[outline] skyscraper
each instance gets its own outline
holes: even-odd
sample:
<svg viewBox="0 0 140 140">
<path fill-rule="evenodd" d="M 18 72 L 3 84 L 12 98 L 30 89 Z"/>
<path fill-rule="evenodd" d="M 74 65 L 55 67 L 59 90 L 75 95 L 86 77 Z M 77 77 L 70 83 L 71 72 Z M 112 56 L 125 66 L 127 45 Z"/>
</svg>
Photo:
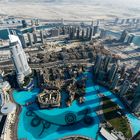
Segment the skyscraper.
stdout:
<svg viewBox="0 0 140 140">
<path fill-rule="evenodd" d="M 0 68 L 0 83 L 4 81 L 3 80 L 4 70 L 3 72 Z"/>
<path fill-rule="evenodd" d="M 84 34 L 84 29 L 82 29 L 82 38 L 81 36 L 82 40 L 84 40 L 84 36 L 85 32 Z"/>
<path fill-rule="evenodd" d="M 98 26 L 94 26 L 93 36 L 95 36 L 98 31 Z"/>
<path fill-rule="evenodd" d="M 63 26 L 64 24 L 64 19 L 62 17 L 61 22 Z"/>
<path fill-rule="evenodd" d="M 79 39 L 80 35 L 80 27 L 78 25 L 77 32 L 77 39 Z"/>
<path fill-rule="evenodd" d="M 62 35 L 66 35 L 66 29 L 64 25 L 62 28 Z"/>
<path fill-rule="evenodd" d="M 89 39 L 89 28 L 87 26 L 86 33 L 86 38 Z"/>
<path fill-rule="evenodd" d="M 22 27 L 25 28 L 27 27 L 27 24 L 26 20 L 22 20 Z"/>
<path fill-rule="evenodd" d="M 135 36 L 133 35 L 135 34 L 130 34 L 128 35 L 127 44 L 133 43 L 132 42 Z"/>
<path fill-rule="evenodd" d="M 99 26 L 100 24 L 100 20 L 97 20 L 97 21 L 96 25 Z"/>
<path fill-rule="evenodd" d="M 39 19 L 35 19 L 35 25 L 38 26 L 39 24 Z"/>
<path fill-rule="evenodd" d="M 117 73 L 114 78 L 110 87 L 111 89 L 115 89 L 118 83 L 120 78 L 120 74 Z"/>
<path fill-rule="evenodd" d="M 124 78 L 127 68 L 125 64 L 123 64 L 120 70 L 121 79 L 122 78 Z"/>
<path fill-rule="evenodd" d="M 126 30 L 124 30 L 121 35 L 120 40 L 120 42 L 124 42 L 128 33 Z"/>
<path fill-rule="evenodd" d="M 110 56 L 106 56 L 104 60 L 104 71 L 107 71 L 108 70 L 108 66 L 110 62 L 112 59 L 112 57 Z"/>
<path fill-rule="evenodd" d="M 135 92 L 135 96 L 133 101 L 131 105 L 133 111 L 136 112 L 140 112 L 140 79 L 139 82 Z"/>
<path fill-rule="evenodd" d="M 94 70 L 95 74 L 98 74 L 99 71 L 101 66 L 102 61 L 102 57 L 99 55 L 97 55 L 96 60 L 94 67 Z"/>
<path fill-rule="evenodd" d="M 23 34 L 18 34 L 18 36 L 21 42 L 23 48 L 26 48 L 27 47 L 25 39 Z"/>
<path fill-rule="evenodd" d="M 17 76 L 17 80 L 19 84 L 23 84 L 24 82 L 24 77 L 29 75 L 32 72 L 31 69 L 28 64 L 27 60 L 26 55 L 23 49 L 20 41 L 18 37 L 19 36 L 13 35 L 9 35 L 10 43 L 10 47 L 11 57 L 14 64 Z"/>
<path fill-rule="evenodd" d="M 130 19 L 126 19 L 126 23 L 125 21 L 126 24 L 130 23 Z"/>
<path fill-rule="evenodd" d="M 140 94 L 140 80 L 139 78 L 139 82 L 135 92 L 136 94 Z"/>
<path fill-rule="evenodd" d="M 120 24 L 124 24 L 125 19 L 122 19 L 120 23 Z"/>
<path fill-rule="evenodd" d="M 33 46 L 32 38 L 30 33 L 27 33 L 29 44 L 32 48 Z"/>
<path fill-rule="evenodd" d="M 112 81 L 116 74 L 118 70 L 118 65 L 117 64 L 113 64 L 109 72 L 109 76 L 108 77 L 110 82 L 112 82 Z"/>
<path fill-rule="evenodd" d="M 90 31 L 89 40 L 92 40 L 93 32 L 93 27 L 90 27 Z"/>
<path fill-rule="evenodd" d="M 44 37 L 43 37 L 43 31 L 42 30 L 40 32 L 41 43 L 44 44 Z M 59 32 L 59 31 L 58 31 Z M 59 34 L 59 33 L 58 34 Z"/>
<path fill-rule="evenodd" d="M 105 29 L 101 29 L 100 36 L 103 40 L 106 36 L 106 30 Z"/>
<path fill-rule="evenodd" d="M 33 33 L 34 44 L 38 43 L 37 42 L 37 36 L 35 30 Z"/>
<path fill-rule="evenodd" d="M 69 35 L 71 40 L 73 40 L 75 36 L 74 29 L 72 26 L 70 29 L 70 35 Z"/>
<path fill-rule="evenodd" d="M 92 19 L 91 26 L 91 28 L 94 24 L 93 20 Z"/>
<path fill-rule="evenodd" d="M 131 104 L 132 111 L 135 112 L 140 112 L 140 95 L 139 96 L 138 95 L 136 99 L 135 97 Z"/>
<path fill-rule="evenodd" d="M 123 83 L 123 84 L 120 89 L 120 96 L 122 96 L 127 93 L 128 90 L 130 86 L 130 82 L 127 80 L 126 79 Z"/>
<path fill-rule="evenodd" d="M 114 25 L 116 25 L 118 23 L 119 19 L 120 18 L 115 18 Z"/>
</svg>

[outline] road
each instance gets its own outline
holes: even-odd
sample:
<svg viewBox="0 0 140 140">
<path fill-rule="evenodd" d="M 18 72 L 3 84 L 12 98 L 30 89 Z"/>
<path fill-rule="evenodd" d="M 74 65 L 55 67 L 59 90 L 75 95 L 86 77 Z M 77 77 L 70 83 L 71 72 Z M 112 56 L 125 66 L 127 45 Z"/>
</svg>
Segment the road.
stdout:
<svg viewBox="0 0 140 140">
<path fill-rule="evenodd" d="M 60 65 L 69 64 L 83 64 L 92 65 L 92 63 L 89 63 L 89 59 L 81 59 L 79 60 L 70 60 L 60 61 L 45 63 L 41 64 L 37 63 L 33 64 L 29 64 L 32 69 L 41 69 L 42 67 L 53 68 L 51 67 L 56 67 Z M 0 63 L 0 67 L 4 69 L 11 70 L 9 69 L 14 69 L 14 65 L 12 64 L 7 64 L 9 65 L 5 64 L 1 65 Z"/>
</svg>

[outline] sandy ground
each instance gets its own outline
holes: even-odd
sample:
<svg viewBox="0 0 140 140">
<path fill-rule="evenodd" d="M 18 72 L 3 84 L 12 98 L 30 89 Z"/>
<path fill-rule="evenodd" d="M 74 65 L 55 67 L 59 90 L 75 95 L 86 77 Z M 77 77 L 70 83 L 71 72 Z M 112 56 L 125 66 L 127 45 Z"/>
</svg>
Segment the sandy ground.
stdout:
<svg viewBox="0 0 140 140">
<path fill-rule="evenodd" d="M 129 0 L 117 0 L 117 4 L 114 0 L 31 0 L 1 0 L 0 3 L 0 14 L 1 14 L 20 16 L 35 18 L 34 17 L 45 19 L 62 19 L 60 18 L 69 19 L 78 19 L 82 20 L 89 19 L 101 19 L 119 17 L 137 17 L 139 16 L 140 8 L 137 3 L 134 2 L 139 0 L 133 0 L 134 4 Z M 130 3 L 128 2 L 126 1 L 130 1 Z"/>
</svg>

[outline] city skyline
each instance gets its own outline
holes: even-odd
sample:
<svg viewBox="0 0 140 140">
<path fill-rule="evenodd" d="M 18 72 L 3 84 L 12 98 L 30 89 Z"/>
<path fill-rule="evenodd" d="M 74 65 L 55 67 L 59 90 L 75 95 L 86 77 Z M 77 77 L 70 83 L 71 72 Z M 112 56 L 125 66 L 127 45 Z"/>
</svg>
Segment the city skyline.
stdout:
<svg viewBox="0 0 140 140">
<path fill-rule="evenodd" d="M 139 14 L 140 10 L 140 1 L 138 0 L 53 0 L 0 0 L 0 93 L 0 139 L 3 140 L 106 140 L 140 140 L 140 18 Z"/>
</svg>

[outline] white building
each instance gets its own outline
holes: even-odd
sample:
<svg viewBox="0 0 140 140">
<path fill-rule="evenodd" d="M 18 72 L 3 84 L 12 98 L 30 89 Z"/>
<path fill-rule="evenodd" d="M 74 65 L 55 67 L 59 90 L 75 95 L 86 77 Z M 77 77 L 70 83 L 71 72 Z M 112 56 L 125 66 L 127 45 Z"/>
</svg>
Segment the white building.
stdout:
<svg viewBox="0 0 140 140">
<path fill-rule="evenodd" d="M 8 81 L 3 81 L 5 82 L 0 82 L 0 93 L 1 99 L 0 97 L 1 102 L 0 106 L 2 106 L 5 102 L 9 101 L 9 96 L 7 92 L 9 90 L 10 90 L 11 87 Z"/>
<path fill-rule="evenodd" d="M 0 82 L 0 92 L 2 90 L 4 92 L 8 91 L 8 89 L 9 91 L 11 87 L 8 81 L 3 81 L 5 82 Z"/>
<path fill-rule="evenodd" d="M 107 140 L 118 140 L 118 137 L 112 133 L 109 133 L 106 129 L 102 127 L 100 131 L 101 135 Z"/>
<path fill-rule="evenodd" d="M 9 95 L 7 91 L 11 89 L 11 87 L 8 81 L 2 81 L 4 82 L 0 82 L 0 101 L 1 99 L 0 108 L 0 112 L 5 115 L 9 114 L 7 113 L 12 113 L 14 110 L 15 112 L 16 106 L 14 103 L 10 102 L 10 100 Z"/>
<path fill-rule="evenodd" d="M 10 43 L 11 48 L 10 46 L 11 57 L 15 67 L 17 76 L 17 80 L 19 84 L 23 84 L 24 82 L 24 77 L 29 75 L 32 72 L 31 69 L 28 64 L 27 60 L 26 55 L 23 49 L 20 41 L 18 37 L 19 36 L 13 35 L 9 35 Z"/>
</svg>

